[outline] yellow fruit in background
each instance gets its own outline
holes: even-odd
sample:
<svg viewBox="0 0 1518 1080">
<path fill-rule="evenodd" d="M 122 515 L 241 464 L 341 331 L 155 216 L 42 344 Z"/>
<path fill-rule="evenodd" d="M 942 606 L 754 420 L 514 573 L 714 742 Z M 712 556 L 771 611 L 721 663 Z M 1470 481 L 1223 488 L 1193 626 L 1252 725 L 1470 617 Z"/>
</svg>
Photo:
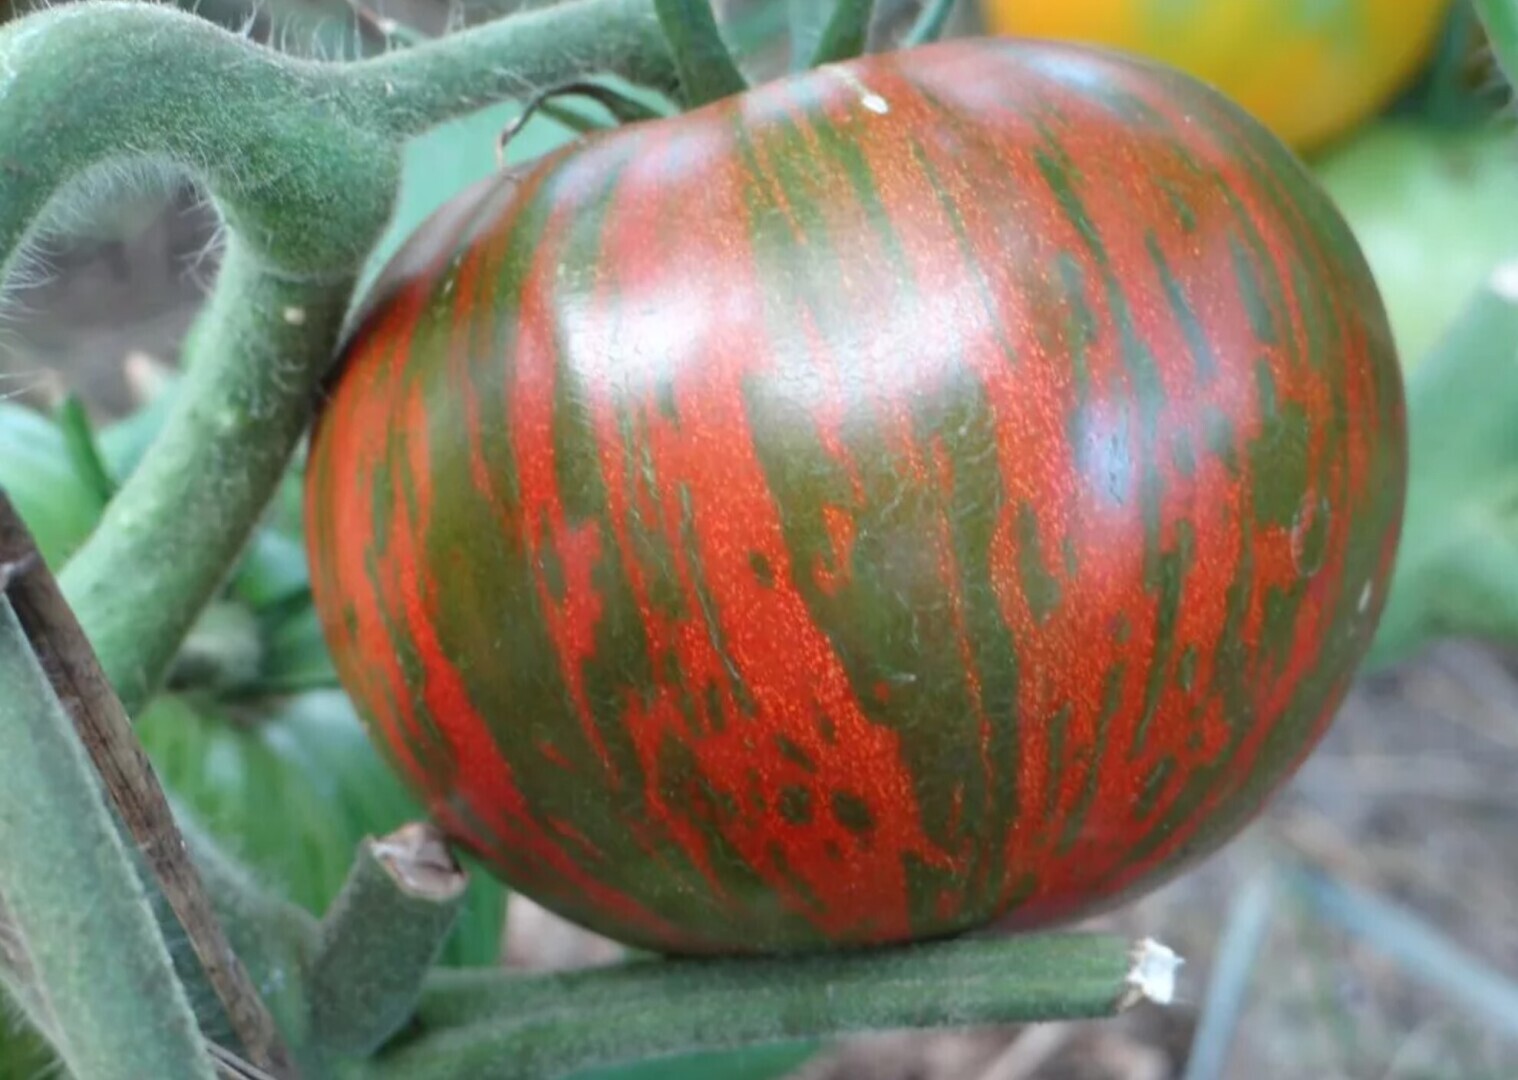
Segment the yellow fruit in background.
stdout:
<svg viewBox="0 0 1518 1080">
<path fill-rule="evenodd" d="M 1450 0 L 981 0 L 988 30 L 999 34 L 1087 41 L 1152 57 L 1205 79 L 1241 104 L 1299 150 L 1316 148 L 1377 112 L 1413 78 L 1431 53 Z"/>
</svg>

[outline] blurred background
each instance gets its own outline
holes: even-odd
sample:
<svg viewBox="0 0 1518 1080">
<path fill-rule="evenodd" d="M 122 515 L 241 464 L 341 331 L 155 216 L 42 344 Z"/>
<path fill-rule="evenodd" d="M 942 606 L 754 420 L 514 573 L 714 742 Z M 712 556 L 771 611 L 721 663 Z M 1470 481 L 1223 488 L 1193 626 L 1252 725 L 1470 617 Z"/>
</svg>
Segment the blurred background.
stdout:
<svg viewBox="0 0 1518 1080">
<path fill-rule="evenodd" d="M 1509 1078 L 1518 1076 L 1518 683 L 1518 650 L 1462 637 L 1410 633 L 1368 668 L 1325 742 L 1260 822 L 1200 868 L 1098 925 L 1160 939 L 1186 956 L 1181 1002 L 1171 1010 L 1141 1009 L 1115 1022 L 875 1037 L 706 1058 L 602 1076 L 801 1080 L 1163 1080 L 1173 1077 Z M 1509 98 L 1466 3 L 1443 0 L 961 0 L 950 32 L 1078 36 L 1149 53 L 1220 83 L 1301 151 L 1356 229 L 1382 287 L 1407 372 L 1448 359 L 1452 331 L 1486 282 L 1518 269 L 1518 139 Z M 50 443 L 19 414 L 82 408 L 108 448 L 128 461 L 140 441 L 115 421 L 171 393 L 179 344 L 216 270 L 215 219 L 194 191 L 170 186 L 74 214 L 49 240 L 0 330 L 0 482 L 17 485 L 21 459 Z M 405 817 L 405 799 L 359 768 L 327 768 L 362 742 L 342 700 L 304 693 L 323 684 L 309 624 L 291 620 L 276 630 L 284 658 L 258 695 L 184 699 L 144 736 L 171 782 L 277 886 L 317 908 L 340 880 L 354 837 Z M 530 5 L 482 0 L 389 0 L 365 10 L 338 0 L 202 0 L 200 13 L 294 50 L 329 57 L 367 52 Z M 506 106 L 429 136 L 408 179 L 392 241 L 441 200 L 494 165 L 495 135 L 518 107 Z M 542 968 L 607 962 L 618 950 L 518 899 L 500 940 L 498 896 L 477 916 L 472 957 Z M 776 74 L 788 67 L 785 0 L 727 0 L 721 10 L 731 39 L 752 73 Z M 513 156 L 527 158 L 571 136 L 542 118 L 513 143 Z M 266 841 L 253 837 L 251 820 L 274 788 L 289 811 Z M 883 44 L 916 14 L 916 3 L 881 0 L 877 32 Z M 61 552 L 80 531 L 53 487 L 46 495 Z M 1518 339 L 1496 351 L 1506 362 L 1506 397 L 1518 407 Z M 296 856 L 271 856 L 287 827 L 305 837 Z M 337 803 L 352 826 L 346 833 L 323 822 Z M 301 798 L 290 798 L 292 769 L 304 777 Z M 282 557 L 299 557 L 289 528 Z"/>
</svg>

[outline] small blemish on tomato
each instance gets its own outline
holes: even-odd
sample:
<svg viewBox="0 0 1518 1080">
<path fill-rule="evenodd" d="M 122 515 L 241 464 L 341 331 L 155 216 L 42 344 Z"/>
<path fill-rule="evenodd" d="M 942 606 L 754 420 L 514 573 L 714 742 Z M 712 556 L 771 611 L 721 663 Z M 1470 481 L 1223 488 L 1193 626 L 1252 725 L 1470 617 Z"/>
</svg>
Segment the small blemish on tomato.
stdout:
<svg viewBox="0 0 1518 1080">
<path fill-rule="evenodd" d="M 1290 547 L 1294 568 L 1298 574 L 1310 577 L 1316 575 L 1323 565 L 1331 510 L 1328 500 L 1309 492 L 1302 500 L 1293 518 L 1290 535 Z"/>
</svg>

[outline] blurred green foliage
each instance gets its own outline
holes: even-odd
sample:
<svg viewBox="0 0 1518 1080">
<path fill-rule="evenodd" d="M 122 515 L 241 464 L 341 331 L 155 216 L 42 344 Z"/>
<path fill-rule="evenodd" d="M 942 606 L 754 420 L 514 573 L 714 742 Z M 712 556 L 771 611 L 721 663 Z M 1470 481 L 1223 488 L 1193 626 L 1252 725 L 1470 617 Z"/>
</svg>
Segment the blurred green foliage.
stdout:
<svg viewBox="0 0 1518 1080">
<path fill-rule="evenodd" d="M 1318 175 L 1352 226 L 1373 269 L 1386 304 L 1404 366 L 1412 370 L 1425 359 L 1496 265 L 1518 256 L 1518 169 L 1518 143 L 1494 122 L 1449 130 L 1416 118 L 1393 118 L 1369 127 L 1317 162 Z"/>
</svg>

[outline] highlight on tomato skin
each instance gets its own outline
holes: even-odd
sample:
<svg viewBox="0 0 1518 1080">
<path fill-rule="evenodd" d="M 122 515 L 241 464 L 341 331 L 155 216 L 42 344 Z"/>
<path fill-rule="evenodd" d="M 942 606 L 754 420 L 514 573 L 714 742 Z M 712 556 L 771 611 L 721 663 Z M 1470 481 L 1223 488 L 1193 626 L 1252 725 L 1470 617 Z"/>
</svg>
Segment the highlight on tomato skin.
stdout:
<svg viewBox="0 0 1518 1080">
<path fill-rule="evenodd" d="M 1220 89 L 1301 152 L 1318 149 L 1373 116 L 1409 84 L 1433 52 L 1452 0 L 1062 0 L 1053 3 L 1024 0 L 979 0 L 989 33 L 1084 42 L 1123 50 L 1170 64 Z"/>
<path fill-rule="evenodd" d="M 314 434 L 305 492 L 314 592 L 338 669 L 378 744 L 443 825 L 515 889 L 591 928 L 641 947 L 676 953 L 740 953 L 873 945 L 947 935 L 1002 920 L 1027 928 L 1064 922 L 1152 888 L 1236 834 L 1312 749 L 1339 705 L 1377 625 L 1395 552 L 1407 476 L 1401 377 L 1381 300 L 1349 229 L 1299 161 L 1272 135 L 1215 92 L 1172 70 L 1077 46 L 980 39 L 864 58 L 776 82 L 682 116 L 599 135 L 460 197 L 417 233 L 352 339 Z"/>
</svg>

